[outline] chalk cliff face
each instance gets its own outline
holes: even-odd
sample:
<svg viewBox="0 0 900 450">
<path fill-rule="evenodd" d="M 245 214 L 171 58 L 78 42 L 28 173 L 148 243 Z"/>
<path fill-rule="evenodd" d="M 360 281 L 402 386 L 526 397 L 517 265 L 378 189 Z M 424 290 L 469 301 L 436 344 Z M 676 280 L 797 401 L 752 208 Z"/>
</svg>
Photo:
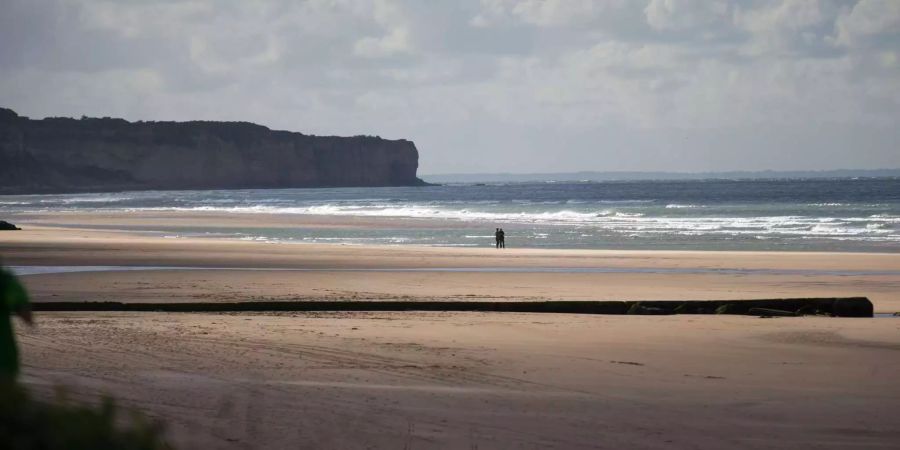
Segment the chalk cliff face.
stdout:
<svg viewBox="0 0 900 450">
<path fill-rule="evenodd" d="M 259 125 L 243 122 L 129 122 L 123 119 L 99 118 L 50 118 L 35 120 L 19 116 L 11 110 L 0 108 L 0 194 L 157 189 L 210 189 L 354 186 L 400 186 L 425 184 L 415 176 L 418 165 L 418 152 L 413 142 L 366 136 L 346 137 L 320 137 L 285 131 L 275 131 Z"/>
</svg>

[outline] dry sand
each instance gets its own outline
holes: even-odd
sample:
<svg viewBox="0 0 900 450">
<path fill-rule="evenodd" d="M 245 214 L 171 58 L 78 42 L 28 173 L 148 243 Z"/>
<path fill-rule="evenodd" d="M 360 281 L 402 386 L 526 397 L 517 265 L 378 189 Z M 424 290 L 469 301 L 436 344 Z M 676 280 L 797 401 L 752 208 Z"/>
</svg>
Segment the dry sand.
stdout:
<svg viewBox="0 0 900 450">
<path fill-rule="evenodd" d="M 900 321 L 889 319 L 762 319 L 740 316 L 580 316 L 551 314 L 428 313 L 231 315 L 189 314 L 50 313 L 41 316 L 39 327 L 21 333 L 27 382 L 49 396 L 53 385 L 65 384 L 80 398 L 91 399 L 103 391 L 168 422 L 171 440 L 182 448 L 478 448 L 629 448 L 786 448 L 895 448 L 900 439 L 900 384 Z"/>
<path fill-rule="evenodd" d="M 858 319 L 685 316 L 655 317 L 485 313 L 199 314 L 124 313 L 44 313 L 36 329 L 21 329 L 26 382 L 49 396 L 53 385 L 64 384 L 83 399 L 104 391 L 169 422 L 171 439 L 185 448 L 894 448 L 900 440 L 900 319 Z M 237 270 L 173 270 L 52 274 L 24 277 L 36 300 L 207 301 L 318 299 L 707 299 L 866 295 L 881 312 L 900 311 L 900 276 L 778 273 L 783 270 L 900 272 L 900 254 L 590 251 L 272 244 L 208 239 L 173 239 L 59 226 L 126 219 L 65 216 L 56 225 L 0 234 L 0 255 L 11 265 L 123 265 L 229 267 Z M 689 269 L 697 273 L 551 273 L 405 272 L 390 269 L 447 267 Z M 709 269 L 769 270 L 732 274 L 702 272 Z M 287 219 L 258 217 L 256 223 Z M 344 269 L 382 269 L 349 273 Z M 273 269 L 319 269 L 313 272 Z M 352 226 L 338 219 L 333 226 Z"/>
</svg>

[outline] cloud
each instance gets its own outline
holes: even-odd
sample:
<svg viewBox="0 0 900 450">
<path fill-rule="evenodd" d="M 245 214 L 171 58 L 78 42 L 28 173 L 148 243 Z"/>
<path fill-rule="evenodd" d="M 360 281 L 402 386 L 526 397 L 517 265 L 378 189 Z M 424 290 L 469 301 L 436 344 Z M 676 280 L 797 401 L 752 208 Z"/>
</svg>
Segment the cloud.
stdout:
<svg viewBox="0 0 900 450">
<path fill-rule="evenodd" d="M 276 128 L 323 134 L 374 134 L 415 139 L 422 152 L 422 169 L 428 172 L 497 170 L 483 155 L 514 162 L 515 170 L 642 169 L 708 170 L 712 169 L 900 166 L 895 146 L 900 130 L 900 4 L 891 0 L 602 0 L 464 0 L 423 2 L 415 0 L 188 1 L 6 0 L 0 4 L 0 104 L 32 116 L 65 115 L 123 116 L 130 119 L 168 119 L 251 120 Z"/>
<path fill-rule="evenodd" d="M 378 38 L 368 37 L 363 38 L 356 42 L 354 49 L 354 53 L 360 56 L 367 57 L 382 57 L 411 52 L 412 50 L 409 40 L 409 32 L 402 28 L 392 29 L 388 34 Z"/>
<path fill-rule="evenodd" d="M 900 2 L 889 0 L 861 0 L 850 8 L 845 8 L 836 21 L 837 34 L 836 43 L 848 47 L 855 47 L 869 45 L 879 46 L 885 44 L 896 50 L 900 37 Z"/>
<path fill-rule="evenodd" d="M 603 4 L 587 0 L 526 0 L 510 5 L 511 12 L 527 22 L 543 26 L 562 26 L 590 20 L 604 9 Z"/>
<path fill-rule="evenodd" d="M 656 30 L 678 30 L 697 29 L 717 25 L 730 20 L 729 13 L 730 7 L 726 2 L 713 0 L 652 0 L 644 10 L 649 25 Z"/>
</svg>

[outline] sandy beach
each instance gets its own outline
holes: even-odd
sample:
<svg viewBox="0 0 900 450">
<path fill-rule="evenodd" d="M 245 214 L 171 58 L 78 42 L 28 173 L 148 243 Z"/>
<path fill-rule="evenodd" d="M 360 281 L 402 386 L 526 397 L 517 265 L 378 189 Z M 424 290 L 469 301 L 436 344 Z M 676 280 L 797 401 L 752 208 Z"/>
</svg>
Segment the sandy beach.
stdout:
<svg viewBox="0 0 900 450">
<path fill-rule="evenodd" d="M 382 0 L 218 1 L 0 0 L 0 450 L 113 449 L 176 450 L 533 450 L 900 450 L 900 0 L 496 0 L 432 1 Z"/>
<path fill-rule="evenodd" d="M 678 316 L 667 317 L 444 313 L 247 315 L 55 313 L 41 316 L 39 327 L 22 333 L 26 383 L 49 395 L 54 385 L 64 385 L 85 400 L 106 392 L 169 423 L 170 437 L 182 448 L 626 448 L 641 449 L 664 448 L 894 448 L 900 436 L 896 412 L 900 397 L 895 375 L 900 371 L 900 332 L 894 319 L 762 319 L 751 317 Z"/>
<path fill-rule="evenodd" d="M 859 319 L 692 316 L 649 317 L 487 313 L 315 313 L 297 314 L 43 313 L 34 329 L 19 328 L 27 383 L 49 396 L 55 385 L 65 385 L 80 399 L 111 392 L 126 404 L 168 421 L 171 440 L 185 448 L 721 448 L 892 448 L 900 437 L 896 411 L 900 398 L 895 378 L 900 368 L 900 323 L 891 318 Z M 149 233 L 113 231 L 119 225 L 160 219 L 130 215 L 62 215 L 36 220 L 24 230 L 0 234 L 0 256 L 10 266 L 151 266 L 153 270 L 42 274 L 23 277 L 35 301 L 216 302 L 255 300 L 535 300 L 736 299 L 825 296 L 868 296 L 879 313 L 900 311 L 900 255 L 885 253 L 710 252 L 507 249 L 266 243 L 208 238 L 167 238 Z M 179 221 L 214 220 L 227 226 L 250 220 L 259 226 L 300 218 L 191 213 L 177 217 Z M 313 217 L 316 226 L 387 226 L 388 221 Z"/>
<path fill-rule="evenodd" d="M 195 270 L 169 270 L 49 274 L 26 277 L 36 301 L 192 301 L 389 299 L 500 300 L 688 300 L 805 297 L 868 296 L 879 313 L 900 311 L 900 253 L 569 250 L 561 249 L 509 249 L 370 245 L 280 244 L 210 238 L 169 238 L 145 233 L 113 231 L 96 227 L 158 226 L 162 221 L 191 225 L 199 221 L 214 222 L 223 227 L 256 226 L 314 226 L 345 227 L 392 227 L 408 219 L 244 214 L 159 212 L 153 213 L 48 214 L 30 219 L 37 223 L 20 232 L 0 234 L 0 254 L 8 265 L 45 266 L 120 266 L 189 267 Z"/>
</svg>

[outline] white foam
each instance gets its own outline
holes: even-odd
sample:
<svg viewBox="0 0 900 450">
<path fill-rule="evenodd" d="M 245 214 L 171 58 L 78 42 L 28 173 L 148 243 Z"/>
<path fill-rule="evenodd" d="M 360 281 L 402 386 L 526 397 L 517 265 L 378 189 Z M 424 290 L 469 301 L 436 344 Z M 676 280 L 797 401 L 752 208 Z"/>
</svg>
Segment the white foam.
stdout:
<svg viewBox="0 0 900 450">
<path fill-rule="evenodd" d="M 131 200 L 135 197 L 127 196 L 100 194 L 97 195 L 83 196 L 52 199 L 44 199 L 40 200 L 40 203 L 58 203 L 67 204 L 90 203 L 110 203 Z"/>
<path fill-rule="evenodd" d="M 438 200 L 404 201 L 388 196 L 365 198 L 311 199 L 306 196 L 294 197 L 276 192 L 263 198 L 253 198 L 244 191 L 211 191 L 186 193 L 152 193 L 83 194 L 62 196 L 28 196 L 4 198 L 0 208 L 17 211 L 202 211 L 241 214 L 283 214 L 337 216 L 383 217 L 470 222 L 490 230 L 497 224 L 525 224 L 544 232 L 546 227 L 560 226 L 580 237 L 600 236 L 653 237 L 678 236 L 746 236 L 750 239 L 768 237 L 870 240 L 874 242 L 900 242 L 900 215 L 887 206 L 832 203 L 801 203 L 792 208 L 781 205 L 761 205 L 757 206 L 693 204 L 689 201 L 660 204 L 653 200 L 605 200 L 561 199 L 552 201 L 522 198 L 514 200 Z M 155 206 L 123 208 L 113 202 L 151 200 Z M 391 238 L 379 238 L 378 242 L 419 242 L 424 238 L 395 236 Z M 489 239 L 493 236 L 470 232 L 463 239 Z M 239 235 L 246 240 L 275 241 L 266 237 Z M 361 238 L 348 238 L 334 240 L 362 242 Z M 857 213 L 847 207 L 866 209 Z M 447 240 L 463 240 L 457 235 Z M 559 236 L 555 230 L 549 237 Z M 753 218 L 748 214 L 763 214 Z M 528 233 L 533 238 L 545 238 Z M 811 212 L 807 215 L 788 215 Z"/>
<path fill-rule="evenodd" d="M 690 209 L 699 208 L 703 207 L 701 205 L 685 204 L 669 204 L 664 207 L 667 209 Z"/>
</svg>

